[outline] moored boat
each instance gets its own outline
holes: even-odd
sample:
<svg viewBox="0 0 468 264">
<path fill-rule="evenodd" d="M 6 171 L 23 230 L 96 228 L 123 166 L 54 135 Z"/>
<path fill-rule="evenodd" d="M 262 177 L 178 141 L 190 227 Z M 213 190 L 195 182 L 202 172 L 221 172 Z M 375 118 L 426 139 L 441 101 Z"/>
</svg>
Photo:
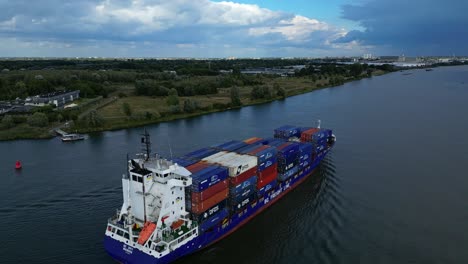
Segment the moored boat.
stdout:
<svg viewBox="0 0 468 264">
<path fill-rule="evenodd" d="M 68 142 L 84 140 L 85 138 L 85 136 L 80 134 L 66 134 L 61 137 L 61 140 L 64 142 Z"/>
</svg>

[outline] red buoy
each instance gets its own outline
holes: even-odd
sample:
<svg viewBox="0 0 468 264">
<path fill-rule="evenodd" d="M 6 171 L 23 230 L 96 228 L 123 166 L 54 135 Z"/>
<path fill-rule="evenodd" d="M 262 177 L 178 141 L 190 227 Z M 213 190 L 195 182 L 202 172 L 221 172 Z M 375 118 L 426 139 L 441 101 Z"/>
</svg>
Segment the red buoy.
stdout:
<svg viewBox="0 0 468 264">
<path fill-rule="evenodd" d="M 22 165 L 20 161 L 18 160 L 17 162 L 16 160 L 15 169 L 17 169 L 17 170 L 22 168 Z"/>
</svg>

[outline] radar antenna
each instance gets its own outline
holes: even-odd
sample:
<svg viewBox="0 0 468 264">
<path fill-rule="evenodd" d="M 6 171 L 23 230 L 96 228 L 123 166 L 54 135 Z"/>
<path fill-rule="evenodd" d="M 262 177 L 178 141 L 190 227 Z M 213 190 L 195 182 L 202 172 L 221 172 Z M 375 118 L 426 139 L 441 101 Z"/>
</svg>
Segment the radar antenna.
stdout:
<svg viewBox="0 0 468 264">
<path fill-rule="evenodd" d="M 145 127 L 144 134 L 142 134 L 141 142 L 143 150 L 144 151 L 146 155 L 145 160 L 148 161 L 150 157 L 151 151 L 151 145 L 150 136 Z"/>
</svg>

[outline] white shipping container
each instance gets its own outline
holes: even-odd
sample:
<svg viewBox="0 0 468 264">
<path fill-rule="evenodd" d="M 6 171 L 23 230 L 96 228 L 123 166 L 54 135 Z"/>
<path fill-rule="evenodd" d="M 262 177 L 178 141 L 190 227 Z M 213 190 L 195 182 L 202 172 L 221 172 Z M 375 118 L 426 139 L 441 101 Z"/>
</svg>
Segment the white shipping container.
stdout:
<svg viewBox="0 0 468 264">
<path fill-rule="evenodd" d="M 214 154 L 210 156 L 203 158 L 202 161 L 213 162 L 211 161 L 215 160 L 220 157 L 227 154 L 229 152 L 224 151 L 220 151 L 220 152 Z"/>
<path fill-rule="evenodd" d="M 234 177 L 235 177 L 244 172 L 256 166 L 257 166 L 257 159 L 258 158 L 247 155 L 237 155 L 239 156 L 234 159 L 220 162 L 221 165 L 228 167 L 229 171 L 229 176 Z"/>
<path fill-rule="evenodd" d="M 227 161 L 234 159 L 238 156 L 237 155 L 236 153 L 228 152 L 228 153 L 222 156 L 220 156 L 214 159 L 213 161 L 217 163 L 222 164 Z"/>
</svg>

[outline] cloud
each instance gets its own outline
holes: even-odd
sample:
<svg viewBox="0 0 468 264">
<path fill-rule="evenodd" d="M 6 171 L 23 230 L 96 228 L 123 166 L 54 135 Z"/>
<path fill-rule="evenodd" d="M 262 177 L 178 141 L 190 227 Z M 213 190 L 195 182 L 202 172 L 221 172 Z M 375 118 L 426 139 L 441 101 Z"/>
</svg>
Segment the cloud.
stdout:
<svg viewBox="0 0 468 264">
<path fill-rule="evenodd" d="M 0 38 L 5 41 L 30 44 L 38 42 L 59 44 L 48 50 L 37 49 L 48 54 L 55 52 L 59 54 L 72 54 L 85 52 L 88 45 L 90 53 L 108 54 L 105 47 L 122 49 L 123 56 L 178 56 L 182 52 L 193 53 L 199 56 L 304 56 L 318 55 L 322 52 L 344 55 L 357 52 L 361 48 L 358 42 L 337 43 L 336 40 L 346 35 L 347 31 L 322 21 L 281 11 L 275 11 L 252 4 L 244 4 L 232 2 L 215 2 L 208 0 L 173 0 L 169 1 L 155 0 L 51 0 L 38 1 L 17 0 L 0 0 Z M 4 49 L 0 47 L 0 55 L 9 56 Z"/>
<path fill-rule="evenodd" d="M 388 54 L 394 54 L 429 55 L 468 54 L 468 46 L 463 44 L 468 41 L 468 17 L 465 13 L 468 9 L 468 0 L 448 0 L 444 1 L 438 0 L 431 1 L 421 0 L 414 0 L 410 1 L 404 0 L 373 0 L 359 4 L 344 5 L 342 11 L 342 17 L 359 23 L 363 29 L 351 31 L 334 42 L 339 43 L 345 43 L 351 41 L 355 41 L 363 45 L 374 46 L 376 51 Z"/>
</svg>

